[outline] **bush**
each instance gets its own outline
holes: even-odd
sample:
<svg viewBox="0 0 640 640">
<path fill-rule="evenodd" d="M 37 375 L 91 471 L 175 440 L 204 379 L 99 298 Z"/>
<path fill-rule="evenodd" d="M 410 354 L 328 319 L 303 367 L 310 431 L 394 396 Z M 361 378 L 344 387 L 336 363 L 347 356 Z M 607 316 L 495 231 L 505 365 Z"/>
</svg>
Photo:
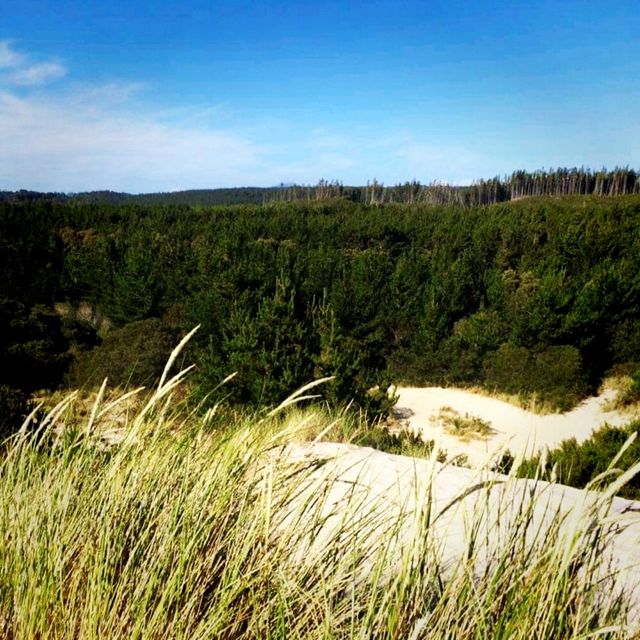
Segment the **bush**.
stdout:
<svg viewBox="0 0 640 640">
<path fill-rule="evenodd" d="M 508 393 L 517 393 L 524 390 L 530 386 L 531 358 L 529 350 L 523 347 L 516 346 L 510 343 L 505 343 L 500 346 L 498 350 L 485 358 L 484 365 L 484 376 L 486 384 Z"/>
<path fill-rule="evenodd" d="M 544 471 L 549 475 L 555 466 L 559 482 L 582 489 L 600 474 L 606 471 L 613 459 L 630 436 L 640 428 L 640 420 L 637 420 L 624 427 L 616 427 L 605 425 L 593 433 L 589 439 L 580 444 L 573 438 L 563 441 L 558 448 L 549 452 Z M 640 440 L 636 439 L 626 451 L 616 465 L 622 472 L 640 460 Z M 517 472 L 520 477 L 536 477 L 541 459 L 539 455 L 522 463 Z M 636 476 L 621 489 L 620 496 L 636 500 L 640 499 L 640 479 Z"/>
<path fill-rule="evenodd" d="M 456 322 L 451 336 L 445 340 L 439 350 L 442 361 L 442 368 L 446 371 L 448 379 L 452 382 L 471 382 L 476 381 L 482 376 L 482 364 L 484 356 L 489 352 L 495 351 L 503 341 L 506 330 L 504 322 L 495 311 L 480 311 Z"/>
<path fill-rule="evenodd" d="M 417 435 L 401 429 L 398 433 L 393 433 L 386 427 L 375 425 L 369 425 L 363 430 L 357 433 L 352 443 L 358 446 L 367 447 L 393 454 L 423 458 L 427 458 L 431 456 L 434 444 L 433 441 L 425 441 Z M 440 452 L 437 459 L 442 463 L 446 458 L 446 452 Z"/>
<path fill-rule="evenodd" d="M 529 395 L 536 394 L 541 401 L 549 403 L 560 410 L 567 410 L 574 406 L 587 391 L 587 386 L 582 368 L 580 352 L 574 347 L 567 345 L 552 346 L 537 352 L 506 342 L 495 352 L 485 358 L 484 371 L 486 385 L 507 393 Z"/>
<path fill-rule="evenodd" d="M 55 388 L 60 384 L 71 360 L 71 355 L 67 352 L 69 345 L 62 331 L 60 318 L 49 308 L 39 305 L 29 308 L 16 301 L 0 299 L 0 361 L 3 365 L 0 369 L 0 383 L 21 389 L 26 393 L 44 388 Z"/>
<path fill-rule="evenodd" d="M 612 360 L 617 363 L 632 362 L 640 362 L 640 319 L 635 318 L 631 319 L 626 319 L 613 327 L 610 340 L 611 344 Z"/>
<path fill-rule="evenodd" d="M 640 366 L 635 371 L 632 376 L 631 383 L 629 389 L 629 397 L 632 402 L 640 402 Z"/>
<path fill-rule="evenodd" d="M 88 322 L 84 320 L 70 317 L 67 317 L 62 319 L 62 331 L 70 346 L 73 350 L 83 351 L 91 349 L 99 345 L 101 341 L 94 327 Z"/>
<path fill-rule="evenodd" d="M 69 381 L 72 386 L 99 385 L 107 376 L 112 385 L 153 385 L 161 375 L 167 359 L 179 338 L 176 331 L 163 325 L 159 319 L 154 318 L 133 322 L 121 328 L 110 331 L 104 339 L 101 345 L 89 351 L 80 353 L 69 374 Z"/>
<path fill-rule="evenodd" d="M 431 418 L 432 422 L 438 422 L 448 432 L 458 437 L 463 440 L 467 440 L 475 438 L 485 438 L 495 433 L 489 421 L 484 420 L 478 416 L 471 415 L 468 413 L 462 414 L 450 407 L 446 406 L 441 408 L 438 415 Z"/>
</svg>

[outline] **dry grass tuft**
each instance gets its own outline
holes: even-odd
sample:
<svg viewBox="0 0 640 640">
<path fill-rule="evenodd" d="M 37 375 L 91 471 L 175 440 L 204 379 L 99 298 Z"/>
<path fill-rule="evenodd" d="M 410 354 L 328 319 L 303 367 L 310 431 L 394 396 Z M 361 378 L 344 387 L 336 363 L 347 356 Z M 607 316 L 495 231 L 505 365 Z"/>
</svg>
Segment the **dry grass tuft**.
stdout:
<svg viewBox="0 0 640 640">
<path fill-rule="evenodd" d="M 472 439 L 479 439 L 489 437 L 495 433 L 491 426 L 491 423 L 477 416 L 466 413 L 462 415 L 450 406 L 442 406 L 437 415 L 430 418 L 431 421 L 441 426 L 447 432 L 465 441 Z"/>
</svg>

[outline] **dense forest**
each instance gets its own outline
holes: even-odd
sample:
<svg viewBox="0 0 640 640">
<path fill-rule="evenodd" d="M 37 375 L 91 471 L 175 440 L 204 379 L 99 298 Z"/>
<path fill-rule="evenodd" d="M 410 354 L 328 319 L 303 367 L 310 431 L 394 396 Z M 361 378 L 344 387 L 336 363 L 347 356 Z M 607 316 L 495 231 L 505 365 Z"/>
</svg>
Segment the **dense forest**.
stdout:
<svg viewBox="0 0 640 640">
<path fill-rule="evenodd" d="M 337 376 L 323 391 L 327 402 L 352 402 L 376 415 L 389 409 L 386 387 L 391 383 L 481 384 L 491 389 L 537 396 L 564 409 L 594 389 L 612 367 L 632 373 L 640 363 L 640 195 L 534 197 L 490 205 L 364 204 L 345 199 L 208 207 L 166 204 L 106 203 L 34 197 L 0 202 L 0 410 L 6 415 L 20 415 L 27 395 L 37 389 L 97 384 L 107 375 L 113 384 L 151 384 L 157 377 L 173 344 L 187 331 L 201 324 L 185 358 L 197 364 L 198 393 L 203 397 L 231 372 L 239 373 L 223 390 L 233 402 L 271 404 L 315 377 Z"/>
</svg>

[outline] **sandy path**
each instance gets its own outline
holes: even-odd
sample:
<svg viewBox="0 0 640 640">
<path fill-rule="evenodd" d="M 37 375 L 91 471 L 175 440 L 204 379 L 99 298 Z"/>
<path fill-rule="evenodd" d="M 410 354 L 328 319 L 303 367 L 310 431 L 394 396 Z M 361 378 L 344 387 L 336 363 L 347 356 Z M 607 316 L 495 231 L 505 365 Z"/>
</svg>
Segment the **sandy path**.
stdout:
<svg viewBox="0 0 640 640">
<path fill-rule="evenodd" d="M 449 458 L 462 454 L 466 455 L 471 466 L 479 466 L 498 451 L 507 448 L 515 455 L 522 453 L 531 454 L 545 447 L 553 448 L 566 439 L 574 437 L 580 442 L 588 439 L 593 431 L 606 422 L 616 427 L 627 423 L 635 416 L 617 411 L 603 411 L 603 405 L 614 396 L 614 392 L 608 391 L 599 396 L 588 398 L 572 411 L 562 414 L 538 415 L 499 400 L 460 389 L 435 387 L 420 388 L 406 387 L 397 389 L 399 396 L 396 411 L 407 427 L 424 438 L 437 441 L 447 451 Z M 491 423 L 494 434 L 485 438 L 466 441 L 448 433 L 432 418 L 437 416 L 441 408 L 446 406 L 451 407 L 462 415 L 466 414 L 479 417 Z"/>
</svg>

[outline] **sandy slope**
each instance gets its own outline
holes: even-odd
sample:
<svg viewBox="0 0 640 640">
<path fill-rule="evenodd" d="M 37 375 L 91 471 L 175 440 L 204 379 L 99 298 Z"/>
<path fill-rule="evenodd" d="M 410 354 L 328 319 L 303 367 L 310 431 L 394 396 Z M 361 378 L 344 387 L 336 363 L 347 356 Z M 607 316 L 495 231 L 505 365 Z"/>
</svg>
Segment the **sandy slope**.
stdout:
<svg viewBox="0 0 640 640">
<path fill-rule="evenodd" d="M 428 502 L 434 547 L 440 566 L 454 568 L 467 548 L 474 513 L 479 507 L 486 516 L 485 533 L 474 542 L 485 550 L 476 551 L 475 571 L 480 575 L 488 558 L 501 549 L 510 525 L 517 519 L 520 508 L 533 500 L 532 531 L 544 531 L 551 527 L 551 518 L 557 510 L 566 515 L 560 530 L 552 534 L 556 540 L 565 535 L 573 539 L 576 523 L 583 521 L 597 495 L 568 487 L 523 479 L 515 480 L 484 470 L 462 468 L 427 460 L 389 454 L 351 445 L 328 443 L 288 445 L 286 455 L 279 454 L 279 459 L 325 460 L 302 485 L 297 498 L 300 505 L 318 495 L 323 496 L 319 529 L 308 544 L 297 550 L 301 563 L 320 551 L 335 532 L 354 527 L 364 539 L 385 546 L 389 551 L 389 571 L 393 572 L 393 561 L 420 542 L 420 515 Z M 632 625 L 637 629 L 640 613 L 640 503 L 615 497 L 608 511 L 609 516 L 619 522 L 617 532 L 609 542 L 603 557 L 612 564 L 604 569 L 603 579 L 612 568 L 614 577 L 603 581 L 603 589 L 624 589 L 629 599 Z M 379 523 L 394 521 L 402 514 L 404 524 L 392 534 Z M 491 480 L 496 481 L 490 489 L 482 488 Z"/>
<path fill-rule="evenodd" d="M 399 400 L 395 409 L 404 419 L 405 426 L 426 438 L 438 441 L 451 457 L 462 454 L 466 455 L 471 465 L 478 466 L 498 450 L 507 447 L 514 454 L 531 453 L 544 447 L 555 447 L 563 440 L 574 437 L 579 441 L 587 440 L 593 430 L 605 423 L 616 426 L 628 423 L 633 416 L 616 411 L 605 412 L 602 405 L 613 397 L 613 391 L 608 391 L 597 397 L 591 397 L 570 412 L 562 414 L 538 415 L 524 410 L 505 402 L 459 389 L 434 387 L 422 388 L 398 388 Z M 437 416 L 442 406 L 450 406 L 462 415 L 466 413 L 490 422 L 494 432 L 490 437 L 463 442 L 458 437 L 446 433 L 440 425 L 430 418 Z"/>
</svg>

